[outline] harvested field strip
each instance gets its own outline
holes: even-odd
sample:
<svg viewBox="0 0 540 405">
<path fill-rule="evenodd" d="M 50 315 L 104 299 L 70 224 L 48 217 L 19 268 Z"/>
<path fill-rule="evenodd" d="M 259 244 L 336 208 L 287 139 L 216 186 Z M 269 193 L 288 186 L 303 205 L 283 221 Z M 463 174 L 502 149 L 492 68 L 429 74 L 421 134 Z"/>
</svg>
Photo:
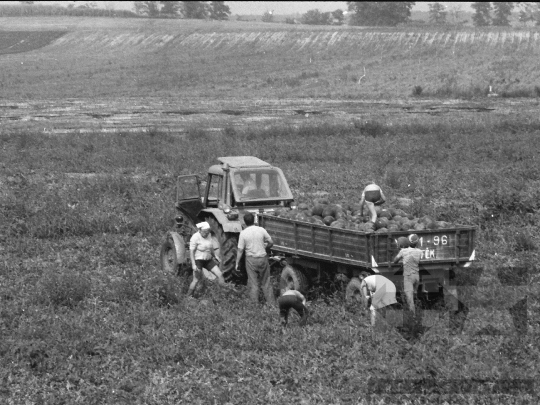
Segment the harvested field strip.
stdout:
<svg viewBox="0 0 540 405">
<path fill-rule="evenodd" d="M 48 31 L 44 32 L 36 31 L 0 31 L 0 55 L 4 54 L 8 54 L 26 52 L 41 48 L 48 45 L 54 41 L 67 33 L 67 31 Z"/>
<path fill-rule="evenodd" d="M 519 48 L 540 47 L 540 33 L 527 31 L 489 32 L 373 32 L 339 31 L 307 32 L 303 31 L 293 32 L 284 31 L 278 32 L 246 32 L 242 33 L 230 32 L 223 32 L 180 34 L 151 33 L 115 32 L 101 32 L 75 32 L 58 39 L 54 46 L 82 46 L 90 48 L 102 47 L 119 48 L 159 48 L 167 45 L 180 48 L 229 50 L 239 47 L 249 47 L 256 46 L 262 49 L 284 49 L 295 52 L 304 48 L 317 48 L 336 47 L 340 49 L 355 49 L 367 47 L 404 46 L 415 46 L 452 47 L 458 45 L 468 45 L 511 46 Z"/>
</svg>

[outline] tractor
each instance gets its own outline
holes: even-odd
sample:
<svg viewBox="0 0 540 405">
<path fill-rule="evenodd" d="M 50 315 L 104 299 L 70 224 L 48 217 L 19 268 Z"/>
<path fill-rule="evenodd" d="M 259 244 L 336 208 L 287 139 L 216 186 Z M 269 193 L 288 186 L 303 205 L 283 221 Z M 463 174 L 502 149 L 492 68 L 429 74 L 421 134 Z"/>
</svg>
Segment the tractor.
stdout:
<svg viewBox="0 0 540 405">
<path fill-rule="evenodd" d="M 214 244 L 215 255 L 220 263 L 220 268 L 226 280 L 234 282 L 245 282 L 245 272 L 235 272 L 238 237 L 241 230 L 246 227 L 242 217 L 248 212 L 254 213 L 257 221 L 257 213 L 265 213 L 295 208 L 294 199 L 282 170 L 258 158 L 250 156 L 218 157 L 219 164 L 214 165 L 209 168 L 206 182 L 202 182 L 197 175 L 182 175 L 177 178 L 177 191 L 175 208 L 177 212 L 174 229 L 168 232 L 160 252 L 161 266 L 164 271 L 182 276 L 191 273 L 189 249 L 190 238 L 197 231 L 196 224 L 205 221 L 209 223 Z M 214 275 L 204 270 L 206 278 L 214 279 Z"/>
</svg>

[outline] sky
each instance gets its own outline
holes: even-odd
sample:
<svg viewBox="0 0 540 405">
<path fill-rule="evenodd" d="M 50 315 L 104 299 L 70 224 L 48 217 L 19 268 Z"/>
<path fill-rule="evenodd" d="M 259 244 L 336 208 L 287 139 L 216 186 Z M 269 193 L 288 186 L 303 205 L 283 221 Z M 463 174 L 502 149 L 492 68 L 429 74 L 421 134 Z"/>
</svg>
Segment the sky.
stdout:
<svg viewBox="0 0 540 405">
<path fill-rule="evenodd" d="M 232 15 L 241 14 L 261 15 L 268 11 L 273 11 L 274 14 L 279 15 L 303 14 L 310 10 L 317 9 L 323 12 L 339 9 L 345 11 L 348 9 L 347 2 L 343 1 L 225 1 L 225 4 L 229 6 Z M 94 1 L 99 8 L 133 9 L 133 1 Z M 35 1 L 35 4 L 58 4 L 66 6 L 71 3 L 79 4 L 90 3 L 89 1 Z M 459 6 L 465 11 L 469 11 L 471 2 L 440 2 L 448 7 L 455 6 Z M 425 2 L 417 2 L 413 8 L 416 11 L 429 11 L 429 3 L 434 3 L 434 1 L 429 1 Z M 3 3 L 20 3 L 13 1 L 6 1 Z"/>
</svg>

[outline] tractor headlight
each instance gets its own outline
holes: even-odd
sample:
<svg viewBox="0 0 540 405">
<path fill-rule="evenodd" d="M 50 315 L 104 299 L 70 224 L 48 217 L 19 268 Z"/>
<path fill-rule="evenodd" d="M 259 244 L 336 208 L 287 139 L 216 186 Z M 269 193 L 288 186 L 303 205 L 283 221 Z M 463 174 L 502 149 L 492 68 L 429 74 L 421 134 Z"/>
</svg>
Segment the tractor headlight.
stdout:
<svg viewBox="0 0 540 405">
<path fill-rule="evenodd" d="M 238 220 L 239 216 L 238 212 L 236 211 L 231 211 L 229 208 L 229 213 L 227 213 L 227 218 L 230 220 Z"/>
</svg>

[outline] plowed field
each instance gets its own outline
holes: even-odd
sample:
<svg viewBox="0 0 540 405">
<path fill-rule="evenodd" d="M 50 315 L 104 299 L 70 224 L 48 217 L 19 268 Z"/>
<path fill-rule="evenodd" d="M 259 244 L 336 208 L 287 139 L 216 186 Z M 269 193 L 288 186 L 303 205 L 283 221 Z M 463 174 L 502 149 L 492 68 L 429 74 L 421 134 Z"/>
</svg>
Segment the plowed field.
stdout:
<svg viewBox="0 0 540 405">
<path fill-rule="evenodd" d="M 540 33 L 533 30 L 450 30 L 386 29 L 370 30 L 347 27 L 315 27 L 257 23 L 86 18 L 34 18 L 3 18 L 0 36 L 0 114 L 3 130 L 29 128 L 52 133 L 100 131 L 106 132 L 154 129 L 181 133 L 193 125 L 209 128 L 275 122 L 296 123 L 317 119 L 347 121 L 389 116 L 395 119 L 417 115 L 506 114 L 517 109 L 524 114 L 536 108 L 533 97 L 539 93 L 540 73 L 536 67 L 540 49 Z M 517 92 L 530 98 L 512 99 L 485 98 L 490 85 L 494 93 Z M 421 97 L 411 97 L 414 86 L 421 87 Z M 456 101 L 451 95 L 477 96 Z"/>
</svg>

